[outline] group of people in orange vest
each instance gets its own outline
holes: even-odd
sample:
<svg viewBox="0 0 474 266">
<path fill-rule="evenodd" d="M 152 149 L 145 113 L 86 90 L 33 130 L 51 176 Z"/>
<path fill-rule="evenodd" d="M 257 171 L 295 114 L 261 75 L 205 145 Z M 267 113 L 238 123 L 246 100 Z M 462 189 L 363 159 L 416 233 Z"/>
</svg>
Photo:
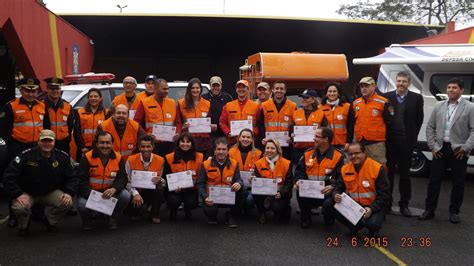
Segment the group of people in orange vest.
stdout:
<svg viewBox="0 0 474 266">
<path fill-rule="evenodd" d="M 285 81 L 277 81 L 270 85 L 264 82 L 257 85 L 257 101 L 252 100 L 249 83 L 240 79 L 235 85 L 237 100 L 222 91 L 222 79 L 216 76 L 210 79 L 211 90 L 204 95 L 201 81 L 196 78 L 190 80 L 183 99 L 176 101 L 168 97 L 169 88 L 166 81 L 150 74 L 145 81 L 146 91 L 136 93 L 137 80 L 127 76 L 123 81 L 124 93 L 116 96 L 110 109 L 104 108 L 100 89 L 92 88 L 87 92 L 88 103 L 75 111 L 70 104 L 61 99 L 62 80 L 58 78 L 47 79 L 47 95 L 44 101 L 36 100 L 40 82 L 35 79 L 23 79 L 19 85 L 22 96 L 8 103 L 3 110 L 4 131 L 2 135 L 7 142 L 11 162 L 4 175 L 7 190 L 12 187 L 21 192 L 22 182 L 16 181 L 22 174 L 17 171 L 29 153 L 23 150 L 39 149 L 45 155 L 43 145 L 35 144 L 52 140 L 56 148 L 68 153 L 72 135 L 77 146 L 76 160 L 80 163 L 75 172 L 76 190 L 69 192 L 68 196 L 77 196 L 77 208 L 81 216 L 83 229 L 92 230 L 96 213 L 87 207 L 87 201 L 92 191 L 100 192 L 104 198 L 115 198 L 119 201 L 109 219 L 109 229 L 118 228 L 117 216 L 124 212 L 134 220 L 142 219 L 146 214 L 155 225 L 161 222 L 161 203 L 166 202 L 171 220 L 177 220 L 178 209 L 182 206 L 186 219 L 192 219 L 192 210 L 201 205 L 209 224 L 218 224 L 218 209 L 225 209 L 225 222 L 230 227 L 237 227 L 239 215 L 249 212 L 256 206 L 258 223 L 267 223 L 269 211 L 273 212 L 273 220 L 277 222 L 289 221 L 292 212 L 290 201 L 295 189 L 300 211 L 302 229 L 310 227 L 312 209 L 321 206 L 325 224 L 330 225 L 337 219 L 349 227 L 353 234 L 366 226 L 371 236 L 377 236 L 391 197 L 390 184 L 386 175 L 385 143 L 388 125 L 394 115 L 394 109 L 388 100 L 375 92 L 375 80 L 370 77 L 363 77 L 359 83 L 363 95 L 351 104 L 344 100 L 342 86 L 336 82 L 326 84 L 321 102 L 315 90 L 306 90 L 299 95 L 302 99 L 302 108 L 298 109 L 296 104 L 287 98 Z M 354 224 L 334 209 L 335 203 L 340 203 L 347 194 L 365 209 L 362 219 Z M 254 177 L 272 179 L 277 183 L 276 195 L 253 195 L 251 183 Z M 191 171 L 193 186 L 168 190 L 168 174 Z M 157 187 L 149 189 L 133 187 L 131 180 L 134 171 L 155 172 L 152 183 Z M 299 192 L 305 180 L 324 182 L 321 198 L 303 197 Z M 236 194 L 232 204 L 214 203 L 210 188 L 227 187 Z M 313 141 L 295 142 L 294 126 L 316 126 Z M 210 118 L 210 133 L 192 133 L 192 118 Z M 21 234 L 26 235 L 29 216 L 22 215 L 31 204 L 16 213 L 14 209 L 10 214 L 11 225 L 21 218 Z M 56 231 L 57 220 L 46 216 L 49 230 Z M 56 217 L 72 208 L 54 206 Z M 61 181 L 51 186 L 51 190 L 61 190 Z M 236 127 L 235 122 L 248 123 L 248 127 Z M 16 193 L 11 205 L 18 201 L 21 193 Z M 63 205 L 65 196 L 59 193 Z M 49 201 L 39 201 L 46 205 Z"/>
</svg>

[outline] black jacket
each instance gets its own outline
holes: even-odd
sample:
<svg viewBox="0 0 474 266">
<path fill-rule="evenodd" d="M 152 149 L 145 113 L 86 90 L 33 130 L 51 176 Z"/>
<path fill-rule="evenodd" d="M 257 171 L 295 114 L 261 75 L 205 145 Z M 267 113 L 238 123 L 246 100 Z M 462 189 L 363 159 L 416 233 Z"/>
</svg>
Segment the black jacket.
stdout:
<svg viewBox="0 0 474 266">
<path fill-rule="evenodd" d="M 91 190 L 89 183 L 89 170 L 90 166 L 87 157 L 84 156 L 80 161 L 79 170 L 79 188 L 78 195 L 84 198 L 88 198 Z M 119 166 L 119 170 L 113 182 L 112 187 L 117 190 L 115 194 L 118 195 L 121 190 L 125 188 L 128 182 L 128 178 L 125 169 L 125 162 L 121 159 Z M 95 148 L 93 151 L 92 157 L 96 158 L 99 157 L 99 151 Z M 109 156 L 109 159 L 116 159 L 115 155 L 112 151 Z M 99 191 L 102 192 L 104 191 Z"/>
<path fill-rule="evenodd" d="M 417 138 L 422 125 L 424 116 L 423 109 L 423 99 L 420 94 L 408 91 L 405 101 L 406 105 L 405 112 L 404 121 L 407 137 L 407 141 L 410 149 L 416 148 Z M 389 100 L 391 104 L 394 108 L 396 115 L 397 107 L 397 101 L 396 90 L 384 94 L 383 96 Z M 387 134 L 387 142 L 390 142 L 390 134 Z M 388 128 L 388 132 L 390 132 L 392 128 Z"/>
<path fill-rule="evenodd" d="M 202 95 L 202 97 L 210 102 L 210 111 L 211 123 L 214 124 L 219 125 L 219 121 L 223 107 L 225 106 L 225 104 L 233 100 L 231 95 L 227 93 L 223 92 L 222 92 L 217 96 L 212 95 L 210 91 Z M 216 131 L 212 132 L 211 131 L 211 136 L 218 137 L 222 137 L 225 135 L 222 131 L 219 126 L 218 126 Z"/>
<path fill-rule="evenodd" d="M 22 194 L 26 193 L 31 196 L 40 196 L 45 195 L 55 190 L 59 189 L 73 197 L 77 191 L 78 179 L 76 172 L 72 167 L 70 158 L 68 154 L 54 148 L 50 157 L 44 158 L 38 146 L 24 151 L 18 156 L 13 159 L 7 168 L 4 173 L 4 181 L 5 189 L 12 199 L 16 198 Z"/>
</svg>

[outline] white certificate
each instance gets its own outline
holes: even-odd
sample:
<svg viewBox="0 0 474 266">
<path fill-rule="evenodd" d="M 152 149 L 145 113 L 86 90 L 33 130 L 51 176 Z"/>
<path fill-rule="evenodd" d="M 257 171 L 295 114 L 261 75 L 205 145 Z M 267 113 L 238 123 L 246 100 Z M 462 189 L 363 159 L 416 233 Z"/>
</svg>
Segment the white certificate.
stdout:
<svg viewBox="0 0 474 266">
<path fill-rule="evenodd" d="M 211 118 L 189 118 L 188 117 L 187 122 L 190 123 L 189 129 L 189 133 L 211 133 Z"/>
<path fill-rule="evenodd" d="M 86 203 L 86 208 L 105 214 L 111 216 L 113 212 L 118 201 L 118 199 L 113 197 L 106 199 L 102 198 L 102 193 L 94 190 L 91 190 L 91 192 L 88 199 Z"/>
<path fill-rule="evenodd" d="M 339 203 L 335 203 L 334 208 L 340 213 L 354 225 L 356 225 L 365 213 L 365 209 L 361 206 L 349 196 L 345 193 L 342 193 L 342 201 Z"/>
<path fill-rule="evenodd" d="M 240 171 L 241 179 L 242 177 L 243 183 L 245 188 L 250 188 L 251 186 L 251 179 L 253 175 L 254 177 L 254 172 L 250 171 Z"/>
<path fill-rule="evenodd" d="M 153 183 L 152 179 L 157 176 L 157 172 L 149 171 L 144 171 L 132 170 L 131 173 L 131 186 L 135 188 L 154 189 L 156 189 L 156 185 Z"/>
<path fill-rule="evenodd" d="M 156 139 L 157 140 L 168 142 L 173 142 L 173 139 L 176 134 L 176 128 L 175 126 L 171 126 L 159 125 L 155 124 L 154 126 L 153 124 L 153 130 L 152 132 Z"/>
<path fill-rule="evenodd" d="M 238 136 L 243 129 L 250 129 L 253 133 L 253 128 L 252 121 L 251 119 L 249 120 L 234 120 L 230 121 L 231 131 L 231 136 Z"/>
<path fill-rule="evenodd" d="M 288 141 L 289 139 L 289 133 L 286 131 L 277 131 L 273 132 L 266 132 L 266 139 L 273 139 L 278 141 L 281 147 L 288 147 L 289 145 Z"/>
<path fill-rule="evenodd" d="M 231 190 L 231 187 L 226 187 L 210 186 L 209 189 L 209 198 L 216 204 L 217 204 L 235 205 L 235 199 L 236 193 Z"/>
<path fill-rule="evenodd" d="M 277 194 L 278 188 L 278 186 L 277 179 L 263 178 L 253 178 L 252 181 L 251 186 L 251 190 L 252 194 L 259 195 L 269 195 L 273 196 Z"/>
<path fill-rule="evenodd" d="M 294 134 L 295 134 L 294 138 L 294 142 L 314 142 L 315 132 L 318 127 L 316 126 L 294 126 Z"/>
<path fill-rule="evenodd" d="M 136 110 L 129 110 L 129 119 L 133 120 L 135 116 L 136 112 Z"/>
<path fill-rule="evenodd" d="M 324 194 L 320 192 L 325 186 L 325 182 L 323 181 L 303 180 L 299 180 L 299 196 L 305 198 L 324 199 Z"/>
<path fill-rule="evenodd" d="M 167 182 L 169 191 L 174 191 L 178 189 L 178 187 L 181 188 L 189 188 L 194 186 L 193 180 L 192 177 L 192 171 L 190 170 L 186 170 L 188 171 L 184 171 L 165 175 L 167 178 Z"/>
</svg>

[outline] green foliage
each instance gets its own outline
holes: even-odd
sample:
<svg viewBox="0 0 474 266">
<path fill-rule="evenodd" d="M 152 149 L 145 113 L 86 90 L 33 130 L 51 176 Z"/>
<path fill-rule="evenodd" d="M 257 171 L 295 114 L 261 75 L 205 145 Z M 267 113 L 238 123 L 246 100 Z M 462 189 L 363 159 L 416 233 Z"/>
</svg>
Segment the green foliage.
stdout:
<svg viewBox="0 0 474 266">
<path fill-rule="evenodd" d="M 359 1 L 354 4 L 343 4 L 336 12 L 351 19 L 376 20 L 384 21 L 407 22 L 434 24 L 438 24 L 442 25 L 451 21 L 464 22 L 474 19 L 474 3 L 470 0 L 401 0 L 395 1 L 386 0 L 373 3 L 369 0 L 365 1 Z"/>
</svg>

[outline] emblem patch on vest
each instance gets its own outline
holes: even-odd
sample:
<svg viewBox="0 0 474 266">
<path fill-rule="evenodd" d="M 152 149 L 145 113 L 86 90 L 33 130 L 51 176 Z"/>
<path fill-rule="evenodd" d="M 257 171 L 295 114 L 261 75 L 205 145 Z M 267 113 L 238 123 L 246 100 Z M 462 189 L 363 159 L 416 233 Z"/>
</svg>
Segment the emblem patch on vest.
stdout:
<svg viewBox="0 0 474 266">
<path fill-rule="evenodd" d="M 171 113 L 167 112 L 166 114 L 166 118 L 171 118 L 171 116 L 172 118 Z"/>
<path fill-rule="evenodd" d="M 111 174 L 111 177 L 116 177 L 117 173 L 118 172 L 111 172 L 110 176 Z"/>
<path fill-rule="evenodd" d="M 370 186 L 370 182 L 366 180 L 365 179 L 362 183 L 363 187 L 368 188 Z"/>
<path fill-rule="evenodd" d="M 209 113 L 205 112 L 202 112 L 202 117 L 207 117 L 207 114 Z"/>
<path fill-rule="evenodd" d="M 378 110 L 374 109 L 372 111 L 372 116 L 375 116 L 373 117 L 378 116 L 379 112 Z"/>
<path fill-rule="evenodd" d="M 59 166 L 59 162 L 57 160 L 53 162 L 52 165 L 54 168 L 58 167 Z"/>
<path fill-rule="evenodd" d="M 337 115 L 337 120 L 343 120 L 343 115 Z"/>
<path fill-rule="evenodd" d="M 290 118 L 288 118 L 290 117 L 285 115 L 284 118 L 285 121 L 289 121 Z"/>
</svg>

